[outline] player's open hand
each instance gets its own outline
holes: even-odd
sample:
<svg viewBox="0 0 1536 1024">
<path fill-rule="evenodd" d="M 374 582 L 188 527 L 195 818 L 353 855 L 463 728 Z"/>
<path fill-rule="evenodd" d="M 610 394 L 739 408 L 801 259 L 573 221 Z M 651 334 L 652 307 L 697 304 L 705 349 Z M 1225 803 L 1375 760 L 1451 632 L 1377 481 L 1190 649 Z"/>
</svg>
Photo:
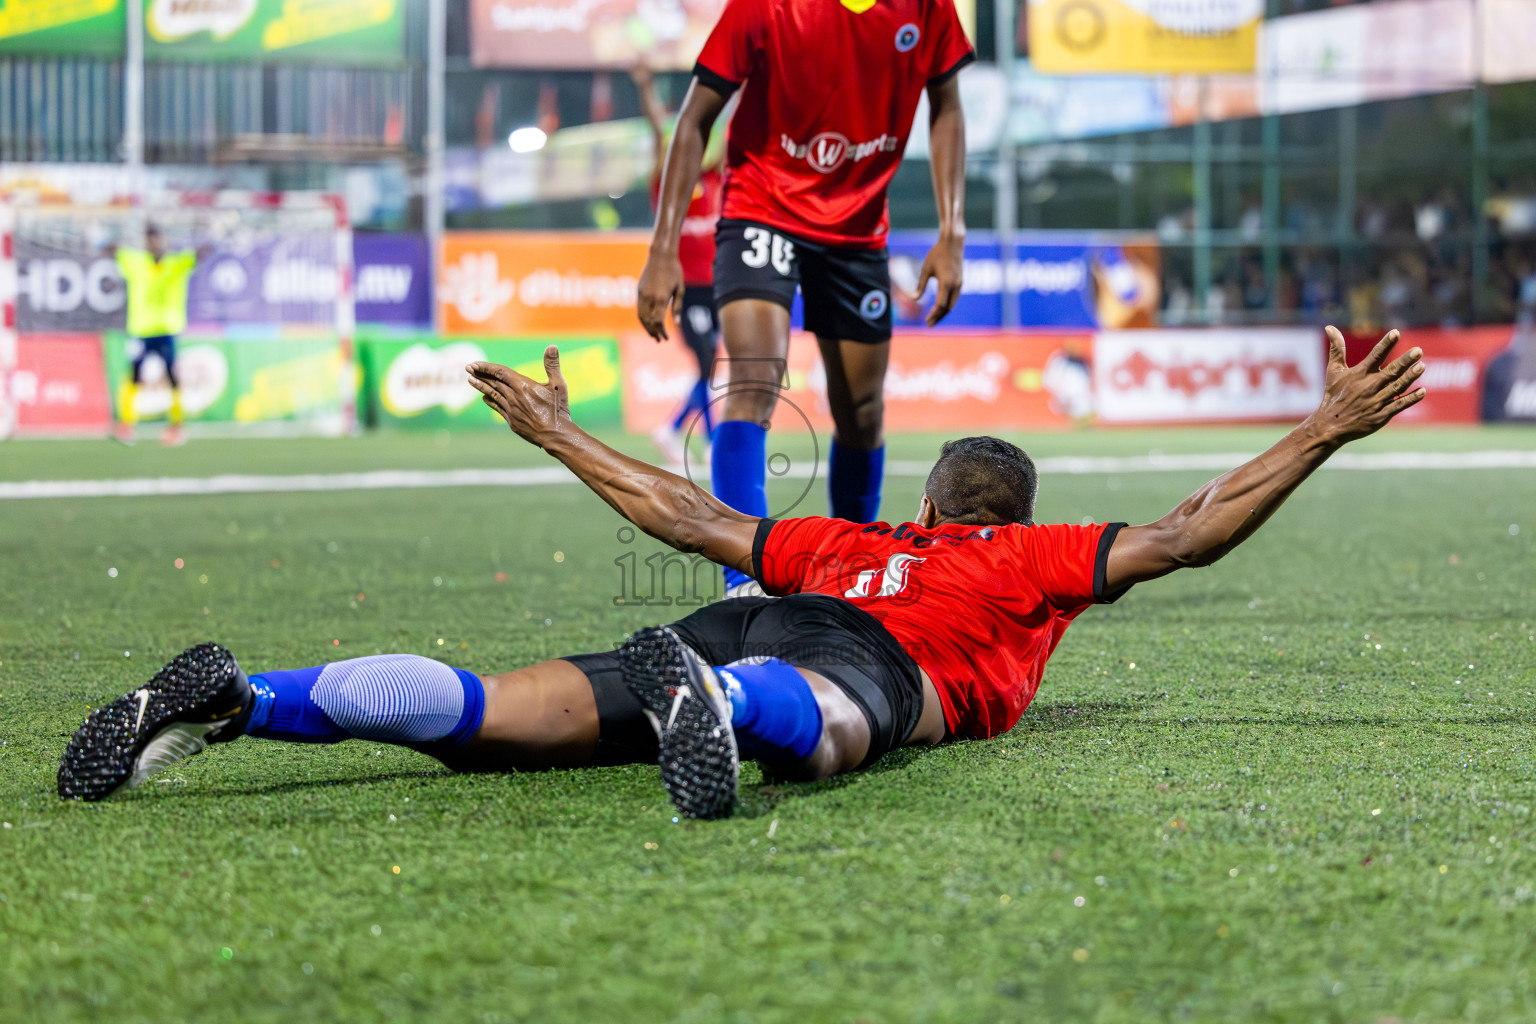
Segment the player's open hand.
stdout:
<svg viewBox="0 0 1536 1024">
<path fill-rule="evenodd" d="M 915 299 L 920 299 L 925 292 L 931 279 L 937 282 L 937 294 L 934 304 L 926 316 L 926 326 L 933 327 L 951 311 L 959 297 L 962 288 L 964 243 L 963 238 L 941 237 L 926 255 L 918 276 Z"/>
<path fill-rule="evenodd" d="M 665 341 L 669 337 L 667 317 L 669 307 L 681 311 L 684 299 L 684 277 L 680 260 L 676 254 L 659 254 L 652 252 L 648 258 L 639 280 L 637 292 L 637 310 L 640 321 L 648 334 L 658 341 Z"/>
<path fill-rule="evenodd" d="M 1398 414 L 1422 400 L 1426 392 L 1413 386 L 1425 371 L 1421 350 L 1415 346 L 1390 363 L 1386 361 L 1401 336 L 1396 329 L 1389 331 L 1362 361 L 1352 367 L 1347 364 L 1345 342 L 1339 330 L 1331 326 L 1325 329 L 1330 344 L 1323 399 L 1311 418 L 1329 439 L 1340 444 L 1374 433 Z"/>
<path fill-rule="evenodd" d="M 527 441 L 541 446 L 570 422 L 568 391 L 560 369 L 558 349 L 551 344 L 544 352 L 544 367 L 548 381 L 542 384 L 505 366 L 484 362 L 471 363 L 466 367 L 471 385 L 481 392 L 484 402 L 507 422 L 512 430 Z"/>
</svg>

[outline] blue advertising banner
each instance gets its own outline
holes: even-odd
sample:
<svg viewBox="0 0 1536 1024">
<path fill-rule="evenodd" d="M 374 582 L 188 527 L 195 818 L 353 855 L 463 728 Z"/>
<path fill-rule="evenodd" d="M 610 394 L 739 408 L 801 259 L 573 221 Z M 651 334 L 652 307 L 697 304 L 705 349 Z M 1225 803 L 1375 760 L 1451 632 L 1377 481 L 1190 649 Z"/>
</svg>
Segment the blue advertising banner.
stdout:
<svg viewBox="0 0 1536 1024">
<path fill-rule="evenodd" d="M 360 323 L 415 327 L 431 326 L 433 321 L 432 308 L 429 241 L 423 235 L 370 233 L 356 232 L 353 238 L 356 320 Z"/>
<path fill-rule="evenodd" d="M 966 246 L 962 296 L 941 326 L 968 329 L 1001 327 L 1004 296 L 1017 303 L 1020 327 L 1112 328 L 1150 326 L 1160 302 L 1160 254 L 1155 240 L 1149 236 L 1102 236 L 1061 233 L 1024 233 L 1017 241 L 1006 284 L 1000 246 L 990 233 L 971 233 Z M 918 302 L 912 299 L 923 260 L 936 237 L 930 232 L 892 232 L 889 243 L 894 321 L 897 327 L 920 327 L 933 298 L 933 289 Z"/>
<path fill-rule="evenodd" d="M 189 284 L 188 321 L 193 324 L 305 324 L 334 327 L 341 277 L 336 262 L 334 238 L 329 234 L 314 232 L 270 238 L 238 239 L 222 243 L 198 265 Z"/>
</svg>

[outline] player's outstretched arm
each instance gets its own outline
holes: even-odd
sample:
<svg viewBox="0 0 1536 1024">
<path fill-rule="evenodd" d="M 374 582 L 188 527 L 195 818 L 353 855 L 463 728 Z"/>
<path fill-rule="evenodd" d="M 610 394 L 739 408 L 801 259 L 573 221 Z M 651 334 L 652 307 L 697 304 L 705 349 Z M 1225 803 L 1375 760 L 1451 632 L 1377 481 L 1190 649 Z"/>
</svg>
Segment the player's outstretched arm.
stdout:
<svg viewBox="0 0 1536 1024">
<path fill-rule="evenodd" d="M 926 317 L 926 326 L 933 327 L 951 311 L 961 292 L 965 235 L 964 196 L 966 152 L 964 120 L 957 75 L 952 75 L 944 81 L 929 86 L 931 171 L 939 222 L 939 238 L 927 255 L 919 273 L 916 296 L 921 298 L 931 278 L 937 282 L 936 300 Z"/>
<path fill-rule="evenodd" d="M 656 148 L 656 159 L 658 172 L 663 154 L 662 147 L 665 140 L 667 113 L 660 100 L 655 85 L 654 74 L 648 65 L 642 62 L 631 69 L 630 77 L 636 88 L 642 114 L 651 127 Z"/>
<path fill-rule="evenodd" d="M 715 121 L 725 106 L 727 98 L 694 78 L 683 100 L 661 175 L 656 218 L 649 254 L 637 286 L 637 314 L 647 333 L 660 342 L 667 339 L 667 312 L 670 305 L 681 309 L 684 285 L 682 268 L 678 255 L 678 245 L 684 218 L 699 178 L 708 137 Z"/>
<path fill-rule="evenodd" d="M 690 481 L 620 453 L 599 442 L 573 423 L 556 346 L 546 348 L 544 362 L 548 383 L 539 383 L 502 365 L 480 362 L 469 364 L 470 383 L 519 436 L 554 456 L 628 521 L 650 535 L 679 550 L 703 555 L 718 564 L 752 574 L 752 547 L 760 519 L 730 509 Z"/>
<path fill-rule="evenodd" d="M 1399 413 L 1417 403 L 1425 395 L 1422 389 L 1410 390 L 1424 371 L 1421 350 L 1414 347 L 1392 362 L 1386 362 L 1400 335 L 1395 329 L 1387 333 L 1364 360 L 1352 368 L 1346 364 L 1344 339 L 1336 329 L 1328 326 L 1329 353 L 1323 399 L 1317 410 L 1266 453 L 1207 484 L 1155 523 L 1122 529 L 1111 546 L 1106 569 L 1105 588 L 1108 593 L 1185 568 L 1210 565 L 1253 534 L 1303 481 L 1342 445 L 1377 431 Z"/>
</svg>

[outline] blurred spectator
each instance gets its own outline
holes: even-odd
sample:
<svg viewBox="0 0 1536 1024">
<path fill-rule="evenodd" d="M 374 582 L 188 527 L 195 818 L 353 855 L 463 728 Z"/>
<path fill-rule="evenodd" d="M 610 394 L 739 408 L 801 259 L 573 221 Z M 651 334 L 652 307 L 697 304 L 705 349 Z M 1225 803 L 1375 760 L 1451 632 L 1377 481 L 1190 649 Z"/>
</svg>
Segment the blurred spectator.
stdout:
<svg viewBox="0 0 1536 1024">
<path fill-rule="evenodd" d="M 1263 239 L 1258 206 L 1246 199 L 1233 233 L 1244 250 L 1217 250 L 1203 321 L 1216 324 L 1312 322 L 1341 317 L 1360 330 L 1391 326 L 1453 326 L 1536 318 L 1536 177 L 1502 182 L 1486 203 L 1487 279 L 1478 296 L 1474 317 L 1473 256 L 1473 214 L 1464 197 L 1451 188 L 1439 188 L 1417 200 L 1362 198 L 1355 212 L 1355 241 L 1342 252 L 1337 244 L 1283 245 L 1273 299 L 1257 248 Z M 1189 261 L 1165 259 L 1163 324 L 1202 322 L 1195 306 Z M 1284 210 L 1285 232 L 1302 238 L 1329 239 L 1333 229 L 1326 205 L 1299 191 L 1287 197 Z M 1166 214 L 1158 223 L 1157 234 L 1170 253 L 1190 245 L 1194 210 L 1185 207 Z"/>
</svg>

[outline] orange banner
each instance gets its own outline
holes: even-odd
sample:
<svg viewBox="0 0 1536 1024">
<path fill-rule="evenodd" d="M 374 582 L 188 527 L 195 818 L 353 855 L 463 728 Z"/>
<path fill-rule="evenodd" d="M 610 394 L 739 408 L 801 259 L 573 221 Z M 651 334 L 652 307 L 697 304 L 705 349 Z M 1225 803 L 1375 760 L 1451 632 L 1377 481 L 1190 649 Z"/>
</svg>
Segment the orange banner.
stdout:
<svg viewBox="0 0 1536 1024">
<path fill-rule="evenodd" d="M 443 237 L 437 298 L 442 328 L 449 335 L 492 337 L 561 334 L 616 334 L 639 329 L 635 308 L 637 282 L 646 258 L 649 237 L 645 233 L 451 232 Z"/>
<path fill-rule="evenodd" d="M 1092 414 L 1091 337 L 1089 333 L 938 335 L 926 333 L 896 334 L 885 383 L 885 424 L 889 431 L 1062 429 Z M 697 365 L 681 342 L 656 343 L 640 332 L 629 332 L 622 340 L 625 429 L 644 433 L 672 415 L 696 381 Z M 792 338 L 787 367 L 787 383 L 772 422 L 775 430 L 830 432 L 832 423 L 826 400 L 825 376 L 814 337 L 797 331 Z M 722 353 L 716 362 L 715 402 L 724 403 L 728 357 Z"/>
</svg>

